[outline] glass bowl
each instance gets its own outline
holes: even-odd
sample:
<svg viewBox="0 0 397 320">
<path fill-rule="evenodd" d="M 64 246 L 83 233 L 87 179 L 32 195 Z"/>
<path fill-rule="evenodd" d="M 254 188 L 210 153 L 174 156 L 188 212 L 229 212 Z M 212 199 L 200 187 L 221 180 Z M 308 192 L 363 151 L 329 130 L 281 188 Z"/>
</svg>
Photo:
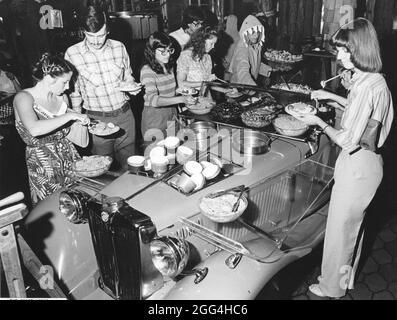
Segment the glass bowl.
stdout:
<svg viewBox="0 0 397 320">
<path fill-rule="evenodd" d="M 91 178 L 100 176 L 108 171 L 113 160 L 110 156 L 92 155 L 94 156 L 86 156 L 76 161 L 72 165 L 72 171 L 76 174 L 80 176 Z"/>
<path fill-rule="evenodd" d="M 240 203 L 238 208 L 236 212 L 232 212 L 232 208 L 238 197 L 239 193 L 231 191 L 211 199 L 211 193 L 201 198 L 199 206 L 202 214 L 211 220 L 218 223 L 226 223 L 234 221 L 242 215 L 248 206 L 248 201 L 247 197 L 243 194 L 240 199 Z"/>
</svg>

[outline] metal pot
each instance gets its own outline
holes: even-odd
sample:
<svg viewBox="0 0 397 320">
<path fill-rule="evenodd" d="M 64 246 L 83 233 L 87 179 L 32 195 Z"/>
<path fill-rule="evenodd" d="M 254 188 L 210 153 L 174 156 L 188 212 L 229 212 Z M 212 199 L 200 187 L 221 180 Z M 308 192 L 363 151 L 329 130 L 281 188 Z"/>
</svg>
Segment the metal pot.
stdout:
<svg viewBox="0 0 397 320">
<path fill-rule="evenodd" d="M 271 139 L 265 134 L 259 131 L 251 130 L 244 130 L 235 133 L 232 138 L 232 145 L 234 149 L 242 154 L 255 155 L 264 154 L 270 151 L 270 147 Z"/>
</svg>

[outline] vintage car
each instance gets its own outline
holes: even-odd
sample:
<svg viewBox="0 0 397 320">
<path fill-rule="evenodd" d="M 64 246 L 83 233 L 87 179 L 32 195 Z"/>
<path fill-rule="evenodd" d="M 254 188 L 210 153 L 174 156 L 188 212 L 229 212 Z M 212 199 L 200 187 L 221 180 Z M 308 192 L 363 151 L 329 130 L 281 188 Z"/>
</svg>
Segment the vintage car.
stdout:
<svg viewBox="0 0 397 320">
<path fill-rule="evenodd" d="M 271 138 L 268 150 L 259 154 L 243 155 L 233 148 L 234 130 L 217 127 L 219 135 L 196 155 L 206 160 L 209 153 L 214 154 L 226 165 L 234 165 L 223 177 L 190 194 L 185 194 L 173 186 L 167 178 L 183 170 L 183 166 L 175 166 L 166 178 L 156 178 L 128 172 L 119 176 L 108 173 L 97 178 L 78 178 L 74 184 L 41 202 L 31 211 L 24 224 L 24 236 L 43 263 L 52 267 L 58 283 L 69 299 L 194 299 L 255 299 L 264 286 L 284 267 L 311 252 L 323 240 L 336 151 L 326 136 L 317 132 L 315 148 L 311 143 L 294 139 Z M 204 196 L 222 190 L 229 189 L 244 185 L 244 194 L 248 205 L 240 217 L 228 221 L 216 222 L 203 213 L 199 206 Z"/>
</svg>

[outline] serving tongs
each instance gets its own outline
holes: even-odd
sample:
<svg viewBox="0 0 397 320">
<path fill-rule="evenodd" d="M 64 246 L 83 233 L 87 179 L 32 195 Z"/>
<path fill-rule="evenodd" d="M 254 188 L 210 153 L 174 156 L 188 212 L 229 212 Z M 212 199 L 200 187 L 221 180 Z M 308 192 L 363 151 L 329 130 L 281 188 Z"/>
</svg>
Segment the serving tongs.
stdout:
<svg viewBox="0 0 397 320">
<path fill-rule="evenodd" d="M 206 196 L 208 198 L 213 199 L 219 197 L 228 193 L 232 191 L 246 191 L 248 188 L 245 187 L 245 185 L 242 185 L 234 187 L 228 189 L 219 191 Z"/>
</svg>

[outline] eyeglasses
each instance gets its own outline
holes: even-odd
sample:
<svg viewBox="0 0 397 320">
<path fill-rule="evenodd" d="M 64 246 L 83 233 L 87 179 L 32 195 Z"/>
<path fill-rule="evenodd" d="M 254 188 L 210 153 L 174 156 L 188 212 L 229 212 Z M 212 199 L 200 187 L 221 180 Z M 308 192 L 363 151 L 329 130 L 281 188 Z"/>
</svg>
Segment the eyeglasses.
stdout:
<svg viewBox="0 0 397 320">
<path fill-rule="evenodd" d="M 175 51 L 175 49 L 174 48 L 166 49 L 158 49 L 160 48 L 156 49 L 159 51 L 161 55 L 166 56 L 168 52 L 171 56 Z"/>
</svg>

